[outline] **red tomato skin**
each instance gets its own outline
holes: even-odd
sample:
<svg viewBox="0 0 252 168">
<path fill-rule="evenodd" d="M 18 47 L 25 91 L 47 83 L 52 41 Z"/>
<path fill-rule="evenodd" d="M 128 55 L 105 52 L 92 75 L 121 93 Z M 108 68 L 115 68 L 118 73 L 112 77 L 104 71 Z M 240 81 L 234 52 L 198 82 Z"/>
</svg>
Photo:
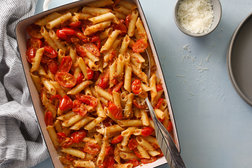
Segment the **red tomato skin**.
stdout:
<svg viewBox="0 0 252 168">
<path fill-rule="evenodd" d="M 133 138 L 129 141 L 128 146 L 130 150 L 134 150 L 138 145 L 137 141 L 135 141 L 137 140 Z"/>
<path fill-rule="evenodd" d="M 27 44 L 27 48 L 34 48 L 36 50 L 42 47 L 42 41 L 40 39 L 34 38 L 30 38 L 29 40 L 28 38 Z"/>
<path fill-rule="evenodd" d="M 73 106 L 73 102 L 71 98 L 66 95 L 64 95 L 61 100 L 59 105 L 59 109 L 63 111 L 66 111 L 72 109 Z"/>
<path fill-rule="evenodd" d="M 79 100 L 74 100 L 73 102 L 73 106 L 72 111 L 82 116 L 85 116 L 87 114 L 87 110 L 84 104 Z"/>
<path fill-rule="evenodd" d="M 78 84 L 82 82 L 84 78 L 83 74 L 80 72 L 77 77 L 76 82 L 76 84 Z"/>
<path fill-rule="evenodd" d="M 114 85 L 113 91 L 117 92 L 121 91 L 120 90 L 123 85 L 123 81 L 119 82 L 115 87 Z"/>
<path fill-rule="evenodd" d="M 117 135 L 119 136 L 114 137 L 111 142 L 112 144 L 116 144 L 121 142 L 123 140 L 123 136 L 121 135 Z"/>
<path fill-rule="evenodd" d="M 137 159 L 131 159 L 133 160 L 129 160 L 125 163 L 132 163 L 134 168 L 135 167 L 136 167 L 141 164 L 140 163 Z"/>
<path fill-rule="evenodd" d="M 146 107 L 146 105 L 144 105 L 146 104 L 142 105 L 137 102 L 138 101 L 134 99 L 133 101 L 133 105 L 139 109 L 145 109 Z"/>
<path fill-rule="evenodd" d="M 95 44 L 91 43 L 86 43 L 82 45 L 84 46 L 82 47 L 84 47 L 91 53 L 97 57 L 100 57 L 100 53 L 99 49 Z"/>
<path fill-rule="evenodd" d="M 106 156 L 111 155 L 115 154 L 114 153 L 113 147 L 111 146 L 107 146 L 105 150 L 105 154 Z"/>
<path fill-rule="evenodd" d="M 36 50 L 35 49 L 31 47 L 32 48 L 28 48 L 26 52 L 27 60 L 29 63 L 32 63 L 36 53 Z"/>
<path fill-rule="evenodd" d="M 158 159 L 155 157 L 151 157 L 151 159 L 143 159 L 145 158 L 141 159 L 141 161 L 144 165 L 145 164 L 151 163 L 156 161 Z"/>
<path fill-rule="evenodd" d="M 32 24 L 33 25 L 29 25 L 27 28 L 27 32 L 32 38 L 36 38 L 39 39 L 43 38 L 42 34 L 40 32 L 40 27 L 36 25 Z"/>
<path fill-rule="evenodd" d="M 151 135 L 154 131 L 155 130 L 151 127 L 144 127 L 141 131 L 141 135 L 143 136 L 147 136 Z"/>
<path fill-rule="evenodd" d="M 51 73 L 56 74 L 58 70 L 58 67 L 57 62 L 53 61 L 52 60 L 49 64 L 48 62 L 48 67 L 51 72 Z"/>
<path fill-rule="evenodd" d="M 138 94 L 142 92 L 141 83 L 142 82 L 138 79 L 135 79 L 132 83 L 132 84 L 131 88 L 133 93 L 136 94 Z"/>
<path fill-rule="evenodd" d="M 76 51 L 79 56 L 84 57 L 86 56 L 86 53 L 83 47 L 84 46 L 77 45 L 76 47 Z"/>
<path fill-rule="evenodd" d="M 163 88 L 161 84 L 157 84 L 156 87 L 157 92 L 160 91 L 164 90 L 163 89 Z"/>
<path fill-rule="evenodd" d="M 109 101 L 108 105 L 108 109 L 111 114 L 112 114 L 115 119 L 121 120 L 123 117 L 121 109 L 118 108 L 115 104 L 110 101 Z"/>
<path fill-rule="evenodd" d="M 82 130 L 75 132 L 70 135 L 72 136 L 70 136 L 73 141 L 73 143 L 78 143 L 82 141 L 83 139 L 84 138 L 85 138 L 87 133 L 83 130 Z"/>
<path fill-rule="evenodd" d="M 45 114 L 45 120 L 44 118 L 46 125 L 46 126 L 51 125 L 53 125 L 53 115 L 51 111 L 47 111 Z"/>
<path fill-rule="evenodd" d="M 163 98 L 160 98 L 157 103 L 155 107 L 155 110 L 157 108 L 158 109 L 162 104 L 164 100 Z"/>
<path fill-rule="evenodd" d="M 87 78 L 88 80 L 92 80 L 94 76 L 94 71 L 87 67 Z"/>
<path fill-rule="evenodd" d="M 84 103 L 93 107 L 96 107 L 98 103 L 96 98 L 92 96 L 86 95 L 76 95 L 76 98 Z"/>
<path fill-rule="evenodd" d="M 61 28 L 63 29 L 58 29 L 56 33 L 57 36 L 61 39 L 67 40 L 66 39 L 69 37 L 67 36 L 72 36 L 76 34 L 75 30 L 74 30 L 70 28 Z"/>
<path fill-rule="evenodd" d="M 87 142 L 84 147 L 83 151 L 90 154 L 95 155 L 99 153 L 100 149 L 100 148 L 99 144 L 88 142 Z"/>
<path fill-rule="evenodd" d="M 76 81 L 75 77 L 71 74 L 66 72 L 57 72 L 55 76 L 56 81 L 62 86 L 64 87 L 71 88 L 74 86 L 75 86 L 76 82 Z"/>
<path fill-rule="evenodd" d="M 148 44 L 146 40 L 144 39 L 140 39 L 138 40 L 133 44 L 132 48 L 133 52 L 138 53 L 144 52 L 145 50 L 148 46 Z"/>
<path fill-rule="evenodd" d="M 81 26 L 81 21 L 75 21 L 73 22 L 72 22 L 68 25 L 71 27 L 76 28 Z"/>
<path fill-rule="evenodd" d="M 101 41 L 99 37 L 100 36 L 94 36 L 91 38 L 91 42 L 96 44 L 97 48 L 100 49 L 101 47 Z"/>
<path fill-rule="evenodd" d="M 59 67 L 59 71 L 62 72 L 69 72 L 72 66 L 72 58 L 70 56 L 66 56 L 62 58 L 61 63 Z"/>
<path fill-rule="evenodd" d="M 109 85 L 109 72 L 105 72 L 107 73 L 103 74 L 99 80 L 97 85 L 104 89 L 106 89 Z"/>
<path fill-rule="evenodd" d="M 170 133 L 172 133 L 173 129 L 173 126 L 171 121 L 168 122 L 167 131 Z"/>
<path fill-rule="evenodd" d="M 123 23 L 125 23 L 123 19 L 121 19 L 119 24 L 114 24 L 113 27 L 114 29 L 122 31 L 121 32 L 121 34 L 123 34 L 127 33 L 127 28 L 125 24 Z"/>
<path fill-rule="evenodd" d="M 58 55 L 56 51 L 50 46 L 44 46 L 44 55 L 45 55 L 50 58 L 56 58 Z"/>
</svg>

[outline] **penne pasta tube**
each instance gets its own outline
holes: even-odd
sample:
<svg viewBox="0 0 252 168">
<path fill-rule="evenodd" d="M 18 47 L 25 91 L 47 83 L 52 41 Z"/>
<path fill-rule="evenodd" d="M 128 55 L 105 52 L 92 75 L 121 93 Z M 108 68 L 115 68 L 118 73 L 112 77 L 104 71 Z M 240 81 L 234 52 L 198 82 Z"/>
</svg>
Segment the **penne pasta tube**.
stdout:
<svg viewBox="0 0 252 168">
<path fill-rule="evenodd" d="M 125 69 L 124 85 L 124 89 L 128 91 L 129 92 L 131 92 L 131 86 L 132 72 L 132 67 L 128 64 L 126 64 Z"/>
<path fill-rule="evenodd" d="M 150 125 L 149 118 L 147 112 L 143 109 L 140 110 L 141 114 L 141 120 L 144 126 L 149 126 Z"/>
<path fill-rule="evenodd" d="M 116 73 L 116 61 L 114 61 L 109 68 L 109 81 L 110 89 L 114 84 L 113 80 L 115 79 Z"/>
<path fill-rule="evenodd" d="M 156 74 L 153 74 L 150 79 L 150 83 L 151 93 L 151 101 L 153 102 L 156 96 L 157 96 L 156 83 L 156 77 L 157 79 Z"/>
<path fill-rule="evenodd" d="M 88 20 L 91 16 L 92 18 L 92 15 L 84 13 L 74 13 L 74 17 L 78 19 L 79 20 Z"/>
<path fill-rule="evenodd" d="M 147 35 L 141 20 L 139 17 L 136 22 L 136 27 L 138 36 L 137 40 L 140 39 L 145 39 L 147 42 Z"/>
<path fill-rule="evenodd" d="M 128 93 L 127 99 L 124 110 L 124 117 L 127 118 L 131 118 L 133 116 L 132 105 L 133 100 L 134 96 L 133 92 L 132 94 L 131 92 L 129 95 Z"/>
<path fill-rule="evenodd" d="M 127 16 L 128 15 L 131 13 L 131 10 L 126 8 L 122 6 L 116 6 L 118 7 L 114 7 L 114 11 L 115 11 Z"/>
<path fill-rule="evenodd" d="M 101 104 L 100 99 L 98 99 L 98 101 L 96 109 L 97 115 L 100 117 L 105 118 L 106 116 L 105 112 Z"/>
<path fill-rule="evenodd" d="M 133 134 L 136 129 L 136 127 L 128 127 L 127 129 L 121 132 L 121 135 L 124 136 L 129 136 Z"/>
<path fill-rule="evenodd" d="M 136 22 L 138 17 L 138 11 L 137 10 L 133 10 L 131 14 L 130 20 L 128 28 L 128 33 L 129 37 L 132 37 L 134 35 Z"/>
<path fill-rule="evenodd" d="M 107 118 L 98 117 L 92 121 L 83 128 L 87 130 L 88 130 L 88 131 L 92 129 L 97 125 L 102 122 L 102 121 L 106 119 Z"/>
<path fill-rule="evenodd" d="M 103 8 L 89 7 L 83 7 L 82 12 L 82 13 L 94 15 L 94 16 L 101 15 L 106 13 L 111 12 L 111 9 Z"/>
<path fill-rule="evenodd" d="M 47 126 L 46 128 L 51 139 L 53 144 L 55 147 L 56 148 L 58 148 L 59 144 L 57 137 L 56 130 L 55 132 L 54 126 Z"/>
<path fill-rule="evenodd" d="M 109 50 L 113 43 L 116 39 L 117 37 L 121 32 L 120 30 L 114 30 L 109 36 L 104 45 L 102 46 L 101 50 L 102 54 L 103 52 Z"/>
<path fill-rule="evenodd" d="M 84 159 L 85 157 L 85 153 L 79 150 L 71 148 L 62 148 L 61 152 L 74 156 L 79 158 Z"/>
<path fill-rule="evenodd" d="M 147 75 L 142 71 L 136 67 L 134 66 L 132 66 L 133 73 L 145 83 L 148 83 L 147 79 L 148 79 Z"/>
<path fill-rule="evenodd" d="M 107 137 L 115 133 L 117 133 L 123 131 L 123 128 L 118 125 L 114 125 L 110 126 L 107 127 L 103 128 L 102 128 L 96 131 L 99 132 L 101 134 L 102 134 L 106 137 Z"/>
<path fill-rule="evenodd" d="M 44 26 L 42 28 L 41 26 L 41 31 L 40 31 L 43 37 L 48 44 L 49 44 L 56 52 L 58 48 L 57 47 L 53 40 L 50 38 L 49 34 Z"/>
<path fill-rule="evenodd" d="M 121 0 L 119 3 L 119 5 L 124 7 L 130 10 L 136 9 L 137 8 L 136 4 L 130 2 L 125 0 Z"/>
<path fill-rule="evenodd" d="M 126 17 L 126 15 L 122 13 L 117 11 L 113 11 L 114 15 L 119 19 L 125 19 Z"/>
<path fill-rule="evenodd" d="M 66 95 L 65 91 L 64 91 L 57 81 L 50 81 L 50 82 L 54 87 L 59 95 L 62 96 Z"/>
<path fill-rule="evenodd" d="M 138 159 L 138 157 L 134 154 L 132 153 L 120 152 L 120 157 L 125 160 L 129 160 Z"/>
<path fill-rule="evenodd" d="M 150 159 L 150 157 L 148 153 L 142 146 L 138 145 L 137 148 L 137 149 L 139 152 L 142 158 L 149 159 Z"/>
<path fill-rule="evenodd" d="M 117 66 L 116 73 L 118 77 L 122 77 L 124 74 L 124 67 L 125 63 L 124 56 L 121 54 L 119 54 L 117 62 Z"/>
<path fill-rule="evenodd" d="M 61 120 L 60 122 L 60 120 L 56 120 L 54 123 L 54 127 L 57 133 L 58 132 L 62 132 Z"/>
<path fill-rule="evenodd" d="M 123 139 L 121 143 L 122 146 L 127 146 L 130 138 L 130 136 L 123 136 Z"/>
<path fill-rule="evenodd" d="M 91 168 L 95 168 L 95 166 L 94 162 L 89 160 L 89 161 L 78 160 L 74 160 L 73 163 L 74 166 L 77 167 Z"/>
<path fill-rule="evenodd" d="M 95 119 L 92 117 L 86 117 L 82 119 L 76 123 L 72 126 L 71 125 L 70 130 L 78 130 L 93 120 Z"/>
<path fill-rule="evenodd" d="M 112 92 L 113 96 L 113 100 L 115 105 L 119 108 L 121 108 L 121 100 L 120 93 L 115 91 Z"/>
<path fill-rule="evenodd" d="M 100 152 L 98 156 L 96 164 L 99 165 L 101 165 L 102 164 L 106 154 L 106 148 L 108 145 L 109 144 L 107 139 L 103 139 L 103 141 Z"/>
<path fill-rule="evenodd" d="M 124 146 L 120 143 L 118 144 L 117 145 L 117 146 L 120 151 L 127 152 L 127 153 L 132 152 L 129 148 L 128 146 Z"/>
<path fill-rule="evenodd" d="M 84 34 L 85 36 L 93 34 L 99 31 L 103 30 L 108 27 L 110 26 L 111 22 L 109 21 L 104 21 L 106 22 L 102 22 L 94 25 L 89 26 L 85 29 Z"/>
<path fill-rule="evenodd" d="M 114 159 L 117 163 L 121 163 L 120 158 L 120 150 L 117 145 L 114 150 Z"/>
<path fill-rule="evenodd" d="M 80 56 L 77 61 L 78 62 L 78 66 L 79 66 L 86 80 L 88 78 L 87 73 L 87 67 L 84 61 Z"/>
<path fill-rule="evenodd" d="M 94 82 L 91 81 L 84 81 L 82 82 L 69 91 L 68 90 L 67 94 L 74 95 L 75 95 L 80 92 L 88 86 Z"/>
<path fill-rule="evenodd" d="M 61 16 L 62 15 L 56 12 L 55 12 L 53 13 L 52 13 L 45 17 L 41 19 L 39 19 L 39 20 L 35 22 L 35 24 L 40 26 L 44 26 L 49 22 L 52 20 L 53 20 Z"/>
<path fill-rule="evenodd" d="M 155 109 L 155 111 L 154 109 L 155 113 L 159 119 L 164 120 L 165 115 L 164 112 L 159 109 Z"/>
<path fill-rule="evenodd" d="M 73 116 L 67 120 L 65 120 L 62 124 L 62 126 L 66 127 L 70 127 L 71 126 L 82 119 L 83 119 L 83 116 L 77 114 Z"/>
<path fill-rule="evenodd" d="M 129 36 L 127 34 L 123 39 L 121 47 L 119 51 L 120 54 L 125 54 L 126 51 L 128 47 L 130 40 Z"/>
<path fill-rule="evenodd" d="M 106 99 L 106 100 L 113 101 L 113 96 L 108 92 L 101 88 L 97 86 L 95 86 L 95 89 L 98 95 L 99 95 Z"/>
<path fill-rule="evenodd" d="M 57 48 L 58 49 L 62 49 L 60 50 L 66 51 L 66 47 L 65 46 L 58 38 L 56 34 L 53 30 L 49 30 L 49 36 L 53 41 L 55 44 Z"/>
<path fill-rule="evenodd" d="M 51 84 L 51 82 L 44 78 L 42 78 L 42 82 L 44 86 L 48 91 L 51 95 L 56 95 L 56 91 L 55 87 Z"/>
<path fill-rule="evenodd" d="M 113 29 L 113 28 L 110 27 L 105 30 L 106 31 L 101 32 L 99 38 L 100 36 L 100 40 L 104 40 L 105 39 L 112 33 Z"/>
<path fill-rule="evenodd" d="M 40 92 L 42 88 L 41 83 L 41 81 L 39 76 L 35 75 L 32 73 L 30 73 L 32 79 L 35 85 L 36 89 Z"/>
<path fill-rule="evenodd" d="M 122 127 L 136 127 L 143 126 L 142 121 L 140 120 L 118 120 L 117 123 Z"/>
<path fill-rule="evenodd" d="M 111 20 L 116 19 L 115 15 L 113 13 L 109 12 L 110 13 L 107 13 L 93 17 L 88 19 L 90 21 L 94 24 L 102 22 Z"/>
<path fill-rule="evenodd" d="M 41 48 L 37 50 L 33 61 L 32 64 L 32 68 L 31 66 L 30 72 L 34 72 L 38 70 L 39 69 L 41 60 L 44 52 L 44 48 Z"/>
<path fill-rule="evenodd" d="M 58 26 L 68 20 L 71 19 L 72 15 L 69 11 L 68 13 L 65 14 L 60 16 L 60 17 L 57 18 L 51 21 L 46 24 L 46 28 L 51 29 L 52 29 L 57 26 Z"/>
<path fill-rule="evenodd" d="M 114 3 L 112 0 L 99 0 L 97 1 L 88 3 L 87 6 L 94 7 L 103 7 L 111 5 Z"/>
<path fill-rule="evenodd" d="M 131 163 L 125 163 L 123 164 L 119 164 L 115 165 L 115 168 L 133 168 L 135 166 Z"/>
</svg>

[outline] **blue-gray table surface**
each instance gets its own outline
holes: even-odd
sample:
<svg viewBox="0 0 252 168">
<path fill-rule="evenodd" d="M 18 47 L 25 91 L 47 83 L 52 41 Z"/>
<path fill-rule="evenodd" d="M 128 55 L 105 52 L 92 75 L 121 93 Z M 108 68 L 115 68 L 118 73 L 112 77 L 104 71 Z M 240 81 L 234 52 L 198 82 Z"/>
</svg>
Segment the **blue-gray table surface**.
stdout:
<svg viewBox="0 0 252 168">
<path fill-rule="evenodd" d="M 181 154 L 188 168 L 252 168 L 252 108 L 241 99 L 233 87 L 229 79 L 226 61 L 226 53 L 230 39 L 234 31 L 241 21 L 252 12 L 252 0 L 221 0 L 222 8 L 223 12 L 221 22 L 215 31 L 206 37 L 198 38 L 189 37 L 178 30 L 175 24 L 173 17 L 174 8 L 176 0 L 140 0 L 148 22 L 156 47 L 164 73 L 176 121 L 177 129 L 182 150 Z M 48 7 L 50 8 L 71 2 L 71 0 L 52 0 Z M 53 167 L 50 158 L 45 161 L 33 168 L 49 168 Z M 36 13 L 41 12 L 42 8 L 43 0 L 38 0 Z M 166 164 L 158 168 L 164 168 L 168 167 Z"/>
</svg>

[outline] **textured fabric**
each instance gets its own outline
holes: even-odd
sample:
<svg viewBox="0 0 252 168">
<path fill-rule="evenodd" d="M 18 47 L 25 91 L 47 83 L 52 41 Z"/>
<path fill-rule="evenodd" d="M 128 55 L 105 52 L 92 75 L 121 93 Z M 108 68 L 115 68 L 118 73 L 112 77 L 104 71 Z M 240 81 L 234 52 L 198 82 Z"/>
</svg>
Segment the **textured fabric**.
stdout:
<svg viewBox="0 0 252 168">
<path fill-rule="evenodd" d="M 31 100 L 25 79 L 20 57 L 18 51 L 15 33 L 15 28 L 18 21 L 27 17 L 34 13 L 37 0 L 0 0 L 0 168 L 18 168 L 31 167 L 44 160 L 48 155 L 47 151 L 39 131 L 34 111 L 32 105 Z"/>
</svg>

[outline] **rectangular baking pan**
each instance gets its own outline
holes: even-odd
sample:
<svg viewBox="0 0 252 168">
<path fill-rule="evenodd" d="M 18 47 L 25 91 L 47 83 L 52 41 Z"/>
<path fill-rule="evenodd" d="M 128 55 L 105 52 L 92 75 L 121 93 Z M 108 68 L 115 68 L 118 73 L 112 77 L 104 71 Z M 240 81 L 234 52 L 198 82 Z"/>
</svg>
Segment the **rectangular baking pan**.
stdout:
<svg viewBox="0 0 252 168">
<path fill-rule="evenodd" d="M 53 144 L 46 129 L 46 124 L 45 126 L 44 118 L 43 107 L 41 103 L 39 93 L 38 93 L 34 84 L 31 78 L 29 70 L 29 64 L 26 59 L 26 42 L 27 38 L 26 27 L 33 23 L 37 20 L 57 11 L 66 10 L 74 7 L 86 5 L 89 2 L 95 1 L 93 0 L 86 0 L 84 1 L 79 1 L 71 3 L 49 10 L 43 12 L 30 17 L 23 20 L 18 23 L 16 28 L 16 32 L 19 50 L 27 82 L 31 96 L 34 108 L 38 121 L 41 132 L 46 144 L 54 166 L 56 168 L 63 168 L 63 164 L 59 161 L 58 156 L 59 156 L 53 145 Z M 171 120 L 173 124 L 173 136 L 174 140 L 179 152 L 180 150 L 180 146 L 176 126 L 173 112 L 169 97 L 168 92 L 160 63 L 150 31 L 144 14 L 139 0 L 131 0 L 136 3 L 138 8 L 139 14 L 146 30 L 149 42 L 157 68 L 157 76 L 160 78 L 163 85 L 164 93 L 168 104 L 168 108 Z M 159 166 L 167 162 L 164 157 L 163 157 L 152 163 L 142 165 L 141 168 L 147 168 Z"/>
</svg>

